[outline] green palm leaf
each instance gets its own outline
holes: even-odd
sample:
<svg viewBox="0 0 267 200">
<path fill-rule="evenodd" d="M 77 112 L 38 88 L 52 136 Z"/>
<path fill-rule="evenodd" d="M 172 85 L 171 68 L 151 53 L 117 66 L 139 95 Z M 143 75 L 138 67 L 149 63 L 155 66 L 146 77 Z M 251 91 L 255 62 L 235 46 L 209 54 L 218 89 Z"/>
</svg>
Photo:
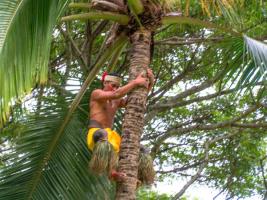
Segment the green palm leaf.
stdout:
<svg viewBox="0 0 267 200">
<path fill-rule="evenodd" d="M 111 49 L 105 51 L 87 78 L 75 99 L 69 97 L 63 100 L 59 105 L 64 104 L 73 100 L 72 105 L 67 114 L 68 106 L 52 106 L 44 108 L 36 113 L 43 117 L 30 118 L 26 125 L 27 129 L 19 133 L 26 136 L 19 139 L 17 145 L 13 148 L 11 153 L 8 153 L 8 158 L 4 163 L 15 163 L 5 167 L 2 171 L 0 177 L 0 192 L 0 200 L 2 195 L 6 199 L 16 198 L 18 193 L 14 193 L 12 189 L 6 191 L 6 188 L 17 188 L 19 192 L 19 199 L 69 199 L 103 199 L 112 198 L 112 188 L 105 178 L 100 179 L 88 174 L 88 161 L 90 158 L 88 154 L 88 150 L 85 144 L 86 139 L 85 135 L 86 131 L 86 126 L 80 122 L 88 121 L 85 119 L 80 119 L 81 115 L 70 117 L 78 105 L 88 86 L 92 81 L 95 75 L 106 59 L 112 55 L 112 51 L 117 51 L 117 48 L 124 47 L 127 37 L 121 36 L 114 43 Z M 36 144 L 36 152 L 31 153 L 32 144 Z M 21 187 L 21 181 L 17 186 L 15 181 L 20 179 L 25 187 Z M 22 159 L 16 159 L 17 162 L 14 161 L 14 157 L 18 158 L 22 155 Z M 50 102 L 49 105 L 55 105 L 55 102 Z M 86 99 L 86 109 L 88 102 L 88 96 Z M 56 98 L 57 95 L 48 95 Z M 24 157 L 29 158 L 27 161 Z"/>
<path fill-rule="evenodd" d="M 262 76 L 265 76 L 267 71 L 267 44 L 265 44 L 259 41 L 253 39 L 245 35 L 244 38 L 246 45 L 247 52 L 250 54 L 254 61 L 256 66 L 258 66 Z"/>
<path fill-rule="evenodd" d="M 252 86 L 256 83 L 260 81 L 266 81 L 267 67 L 267 45 L 261 42 L 244 35 L 244 44 L 245 42 L 244 57 L 243 68 L 240 68 L 239 71 L 238 76 L 234 79 L 238 80 L 237 85 L 239 87 L 243 87 L 241 86 L 249 84 Z"/>
<path fill-rule="evenodd" d="M 6 200 L 11 199 L 37 199 L 35 200 L 47 199 L 51 200 L 55 199 L 97 199 L 101 200 L 110 197 L 112 188 L 106 178 L 100 177 L 92 176 L 88 170 L 88 162 L 90 157 L 85 142 L 86 129 L 84 124 L 75 115 L 64 131 L 64 133 L 60 138 L 56 138 L 59 125 L 61 124 L 67 108 L 66 103 L 52 101 L 49 106 L 40 110 L 40 116 L 36 116 L 28 117 L 28 121 L 22 125 L 21 137 L 16 140 L 14 145 L 4 151 L 6 155 L 4 162 L 4 167 L 0 169 L 0 199 Z M 49 152 L 51 152 L 50 159 L 46 160 Z M 46 163 L 44 167 L 41 167 L 44 161 Z M 54 143 L 56 143 L 56 147 L 52 148 Z M 66 102 L 65 98 L 62 102 Z"/>
<path fill-rule="evenodd" d="M 267 64 L 266 59 L 267 45 L 246 36 L 243 38 L 232 38 L 229 42 L 225 43 L 223 47 L 227 50 L 230 57 L 232 58 L 228 60 L 229 67 L 230 66 L 229 70 L 227 74 L 224 78 L 224 84 L 229 85 L 226 87 L 236 87 L 240 89 L 247 85 L 253 88 L 253 86 L 260 81 L 266 81 L 266 72 L 267 72 L 266 68 Z M 250 91 L 247 88 L 246 91 Z"/>
<path fill-rule="evenodd" d="M 0 3 L 0 83 L 1 87 L 0 94 L 0 128 L 7 118 L 9 107 L 12 103 L 11 101 L 15 99 L 15 97 L 21 97 L 31 90 L 36 84 L 45 82 L 47 78 L 47 67 L 50 50 L 51 37 L 55 23 L 62 11 L 66 6 L 68 0 L 60 0 L 56 1 L 50 0 L 2 0 Z"/>
</svg>

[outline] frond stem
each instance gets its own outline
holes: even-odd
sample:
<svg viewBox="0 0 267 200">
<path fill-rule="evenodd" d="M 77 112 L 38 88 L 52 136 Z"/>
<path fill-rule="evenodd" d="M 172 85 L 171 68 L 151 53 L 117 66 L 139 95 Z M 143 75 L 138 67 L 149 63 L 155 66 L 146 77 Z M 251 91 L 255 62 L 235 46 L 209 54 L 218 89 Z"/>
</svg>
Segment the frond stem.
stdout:
<svg viewBox="0 0 267 200">
<path fill-rule="evenodd" d="M 93 6 L 91 4 L 87 3 L 71 3 L 67 6 L 70 8 L 74 8 L 77 9 L 75 8 L 80 9 L 89 9 Z"/>
<path fill-rule="evenodd" d="M 169 24 L 187 24 L 203 26 L 204 27 L 217 29 L 230 34 L 238 37 L 242 37 L 243 35 L 243 34 L 227 28 L 226 27 L 222 27 L 217 25 L 210 22 L 204 21 L 199 19 L 189 18 L 191 17 L 173 16 L 166 16 L 162 18 L 162 24 L 166 25 Z"/>
<path fill-rule="evenodd" d="M 98 11 L 100 12 L 94 12 L 79 14 L 62 17 L 61 21 L 64 22 L 64 21 L 79 20 L 86 20 L 90 19 L 93 20 L 97 20 L 102 19 L 109 20 L 117 22 L 122 25 L 127 25 L 130 19 L 127 15 L 119 14 L 111 12 L 102 12 Z"/>
<path fill-rule="evenodd" d="M 141 0 L 128 0 L 127 3 L 128 1 L 128 5 L 131 10 L 134 14 L 138 15 L 144 12 L 144 7 Z"/>
</svg>

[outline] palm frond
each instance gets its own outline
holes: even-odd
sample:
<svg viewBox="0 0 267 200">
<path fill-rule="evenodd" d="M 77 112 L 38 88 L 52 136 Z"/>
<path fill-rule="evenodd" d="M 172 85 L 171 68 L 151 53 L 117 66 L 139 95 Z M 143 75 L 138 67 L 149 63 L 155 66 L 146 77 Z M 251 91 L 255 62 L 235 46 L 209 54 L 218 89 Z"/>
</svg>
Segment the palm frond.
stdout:
<svg viewBox="0 0 267 200">
<path fill-rule="evenodd" d="M 232 29 L 238 30 L 242 30 L 243 27 L 241 26 L 243 25 L 241 17 L 239 16 L 237 11 L 235 10 L 236 6 L 237 8 L 238 2 L 233 1 L 229 1 L 221 0 L 222 1 L 217 1 L 217 4 L 214 5 L 214 7 L 219 15 L 223 15 L 224 18 L 227 19 L 228 24 L 230 25 Z"/>
<path fill-rule="evenodd" d="M 31 90 L 36 84 L 46 82 L 47 78 L 47 67 L 50 50 L 50 45 L 53 28 L 59 16 L 67 4 L 68 0 L 61 0 L 57 1 L 49 0 L 41 0 L 37 1 L 33 0 L 4 0 L 0 2 L 0 83 L 1 87 L 0 94 L 0 128 L 7 118 L 8 111 L 12 100 L 23 95 Z"/>
<path fill-rule="evenodd" d="M 244 66 L 242 70 L 240 78 L 238 82 L 238 86 L 243 86 L 241 85 L 248 84 L 252 85 L 260 81 L 266 81 L 267 69 L 267 45 L 261 42 L 244 35 L 245 49 L 244 56 L 248 59 L 244 59 Z"/>
<path fill-rule="evenodd" d="M 150 0 L 156 3 L 160 3 L 164 10 L 167 12 L 184 10 L 184 15 L 186 16 L 190 16 L 190 13 L 191 7 L 193 11 L 193 7 L 200 6 L 202 10 L 203 14 L 207 15 L 210 17 L 214 15 L 225 15 L 226 13 L 231 14 L 235 14 L 234 11 L 234 7 L 239 4 L 240 5 L 239 1 L 227 0 L 221 0 L 213 1 L 207 0 L 193 1 L 187 0 L 182 3 L 181 1 L 173 0 Z"/>
<path fill-rule="evenodd" d="M 241 38 L 242 34 L 233 30 L 230 28 L 221 26 L 211 22 L 202 20 L 189 17 L 177 16 L 164 16 L 162 19 L 162 24 L 166 25 L 169 24 L 184 24 L 195 25 L 204 27 L 208 28 L 217 29 L 223 32 L 225 32 L 230 33 L 230 34 Z"/>
<path fill-rule="evenodd" d="M 123 50 L 126 45 L 127 44 L 121 44 L 123 45 L 119 46 L 117 50 L 113 52 L 113 55 L 111 59 L 110 58 L 109 66 L 107 70 L 109 72 L 116 71 L 114 70 L 117 65 L 119 58 L 122 53 Z"/>
<path fill-rule="evenodd" d="M 267 66 L 267 44 L 261 42 L 253 39 L 245 35 L 244 37 L 246 45 L 247 53 L 248 51 L 253 58 L 256 65 L 259 66 L 260 70 L 262 74 L 266 74 Z"/>
<path fill-rule="evenodd" d="M 105 178 L 98 178 L 89 174 L 88 169 L 88 163 L 89 157 L 87 148 L 85 144 L 86 138 L 85 134 L 86 132 L 84 123 L 79 122 L 80 115 L 71 118 L 74 111 L 84 94 L 87 87 L 92 81 L 95 75 L 106 60 L 118 46 L 124 46 L 128 37 L 122 36 L 116 40 L 111 48 L 106 50 L 97 62 L 85 81 L 74 101 L 72 98 L 63 100 L 63 102 L 73 100 L 72 105 L 67 113 L 67 106 L 63 107 L 55 107 L 49 108 L 46 112 L 45 108 L 38 112 L 40 117 L 34 118 L 30 118 L 25 126 L 29 126 L 30 130 L 19 133 L 26 136 L 20 139 L 18 145 L 14 146 L 14 150 L 9 155 L 5 163 L 12 163 L 12 165 L 7 165 L 3 170 L 0 179 L 5 181 L 0 182 L 0 196 L 7 198 L 15 198 L 17 194 L 13 194 L 11 190 L 1 190 L 1 188 L 11 188 L 14 179 L 23 179 L 25 187 L 20 189 L 20 199 L 56 199 L 60 198 L 67 199 L 105 199 L 110 196 L 112 188 Z M 24 155 L 30 159 L 24 161 L 25 157 L 19 159 L 17 164 L 12 158 Z M 33 144 L 37 144 L 35 152 L 28 154 Z M 46 124 L 42 127 L 40 124 Z M 48 184 L 53 182 L 53 185 Z M 62 172 L 64 176 L 60 175 Z M 25 179 L 20 177 L 26 177 Z"/>
<path fill-rule="evenodd" d="M 221 0 L 213 1 L 205 0 L 201 0 L 200 2 L 202 9 L 203 13 L 209 15 L 207 16 L 211 17 L 213 12 L 215 16 L 216 15 L 222 15 L 230 17 L 234 17 L 236 14 L 234 11 L 234 6 L 235 8 L 238 4 L 238 2 L 237 1 L 229 0 Z"/>
<path fill-rule="evenodd" d="M 244 88 L 245 85 L 250 86 L 250 90 L 259 82 L 266 81 L 267 65 L 267 58 L 266 60 L 267 52 L 267 45 L 263 43 L 244 35 L 243 40 L 237 38 L 227 45 L 229 45 L 232 43 L 230 52 L 232 53 L 232 59 L 228 61 L 231 67 L 228 73 L 225 77 L 225 83 L 231 87 Z"/>
<path fill-rule="evenodd" d="M 88 169 L 88 163 L 90 156 L 85 143 L 86 139 L 86 129 L 83 123 L 76 117 L 72 119 L 64 131 L 64 133 L 59 139 L 57 136 L 58 127 L 62 122 L 64 116 L 67 109 L 66 101 L 61 102 L 51 102 L 51 106 L 49 106 L 40 110 L 41 115 L 29 117 L 27 122 L 23 124 L 24 128 L 21 133 L 21 137 L 18 138 L 12 146 L 5 151 L 6 157 L 4 161 L 5 166 L 0 169 L 0 199 L 34 199 L 38 200 L 45 199 L 82 199 L 106 199 L 110 194 L 112 188 L 106 178 L 93 176 Z M 53 149 L 53 144 L 57 145 Z"/>
</svg>

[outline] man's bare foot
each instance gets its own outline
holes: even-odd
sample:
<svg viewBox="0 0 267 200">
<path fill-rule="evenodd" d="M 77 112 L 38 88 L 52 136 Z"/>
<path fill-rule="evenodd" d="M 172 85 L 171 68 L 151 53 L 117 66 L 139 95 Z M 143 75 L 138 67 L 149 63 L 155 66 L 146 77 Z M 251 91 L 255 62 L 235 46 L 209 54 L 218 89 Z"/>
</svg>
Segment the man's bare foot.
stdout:
<svg viewBox="0 0 267 200">
<path fill-rule="evenodd" d="M 111 173 L 110 177 L 116 181 L 120 182 L 125 180 L 126 176 L 126 174 L 121 172 L 116 172 L 118 171 L 113 170 Z"/>
</svg>

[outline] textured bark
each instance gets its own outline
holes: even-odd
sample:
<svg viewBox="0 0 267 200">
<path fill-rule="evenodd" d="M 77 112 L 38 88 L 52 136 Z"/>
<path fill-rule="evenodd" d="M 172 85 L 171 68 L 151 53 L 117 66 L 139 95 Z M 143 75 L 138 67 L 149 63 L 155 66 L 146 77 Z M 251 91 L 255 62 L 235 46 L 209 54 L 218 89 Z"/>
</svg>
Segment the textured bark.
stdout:
<svg viewBox="0 0 267 200">
<path fill-rule="evenodd" d="M 119 166 L 118 171 L 125 173 L 127 176 L 123 182 L 117 184 L 117 189 L 116 200 L 132 200 L 136 199 L 136 189 L 137 183 L 138 165 L 140 142 L 140 138 L 143 130 L 144 122 L 144 115 L 146 108 L 147 90 L 140 87 L 135 89 L 129 94 L 129 98 L 127 104 L 123 125 L 123 131 L 121 147 L 120 154 Z M 149 64 L 150 60 L 151 31 L 145 30 L 139 30 L 134 32 L 130 37 L 132 44 L 131 54 L 130 61 L 130 80 L 135 79 L 140 73 L 145 72 Z"/>
</svg>

